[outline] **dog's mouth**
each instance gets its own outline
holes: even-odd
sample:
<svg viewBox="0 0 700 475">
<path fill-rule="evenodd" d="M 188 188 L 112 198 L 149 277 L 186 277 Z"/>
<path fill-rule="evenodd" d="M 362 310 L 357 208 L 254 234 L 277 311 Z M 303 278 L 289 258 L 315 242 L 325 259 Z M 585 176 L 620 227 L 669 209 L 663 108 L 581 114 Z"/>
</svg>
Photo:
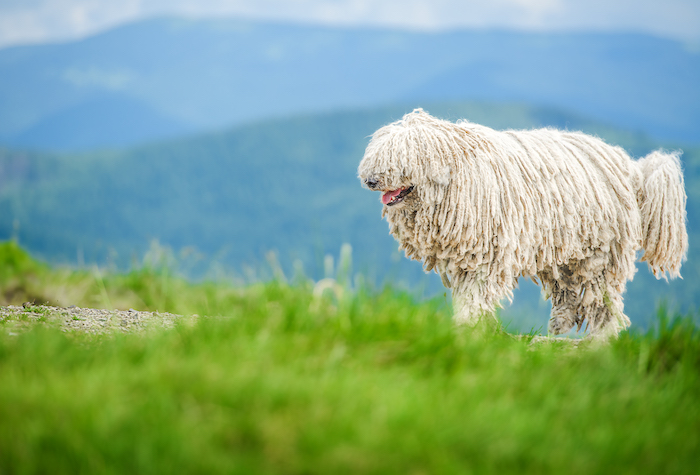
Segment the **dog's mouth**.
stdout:
<svg viewBox="0 0 700 475">
<path fill-rule="evenodd" d="M 385 192 L 382 196 L 382 203 L 388 206 L 392 206 L 403 201 L 406 196 L 413 191 L 414 187 L 415 186 L 411 186 L 407 188 L 401 188 L 391 191 Z"/>
</svg>

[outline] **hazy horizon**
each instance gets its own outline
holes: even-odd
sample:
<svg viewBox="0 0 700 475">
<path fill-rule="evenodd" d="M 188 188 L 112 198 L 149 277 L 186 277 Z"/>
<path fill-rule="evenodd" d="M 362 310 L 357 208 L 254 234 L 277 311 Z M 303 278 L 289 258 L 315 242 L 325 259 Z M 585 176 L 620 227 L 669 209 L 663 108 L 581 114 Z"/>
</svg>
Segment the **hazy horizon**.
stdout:
<svg viewBox="0 0 700 475">
<path fill-rule="evenodd" d="M 243 19 L 341 27 L 373 27 L 425 31 L 441 31 L 457 29 L 500 29 L 533 32 L 554 32 L 559 31 L 644 33 L 679 40 L 694 48 L 700 46 L 700 3 L 692 0 L 670 0 L 662 4 L 653 0 L 622 0 L 613 3 L 603 0 L 498 0 L 491 2 L 448 0 L 342 0 L 338 1 L 316 0 L 243 0 L 239 1 L 211 0 L 202 1 L 188 0 L 126 0 L 117 4 L 101 0 L 0 0 L 0 49 L 17 45 L 63 42 L 91 36 L 119 26 L 154 17 L 173 16 L 188 18 L 212 18 L 237 17 Z"/>
</svg>

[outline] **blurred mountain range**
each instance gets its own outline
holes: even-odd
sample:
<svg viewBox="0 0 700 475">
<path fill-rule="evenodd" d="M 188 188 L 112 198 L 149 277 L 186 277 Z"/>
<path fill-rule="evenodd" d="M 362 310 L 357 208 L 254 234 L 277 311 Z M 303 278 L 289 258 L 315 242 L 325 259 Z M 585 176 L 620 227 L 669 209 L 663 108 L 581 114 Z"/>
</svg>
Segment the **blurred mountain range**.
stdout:
<svg viewBox="0 0 700 475">
<path fill-rule="evenodd" d="M 265 268 L 265 253 L 275 249 L 286 272 L 291 275 L 295 259 L 305 265 L 305 274 L 317 279 L 324 276 L 324 255 L 337 255 L 342 243 L 350 243 L 354 248 L 353 269 L 378 285 L 388 281 L 396 285 L 422 286 L 427 295 L 445 292 L 437 275 L 424 276 L 421 266 L 404 258 L 381 218 L 379 195 L 361 188 L 355 171 L 373 130 L 400 117 L 412 108 L 396 106 L 358 111 L 325 113 L 262 121 L 212 133 L 121 150 L 63 154 L 0 149 L 0 239 L 14 238 L 36 256 L 53 263 L 114 265 L 125 269 L 142 257 L 153 239 L 176 250 L 193 248 L 204 254 L 204 268 L 189 268 L 204 277 L 212 261 L 238 273 L 245 269 Z M 700 306 L 700 252 L 692 244 L 700 233 L 700 148 L 686 148 L 684 156 L 688 194 L 688 218 L 691 241 L 690 257 L 683 267 L 684 280 L 657 282 L 643 264 L 627 293 L 626 308 L 633 321 L 643 325 L 653 317 L 651 312 L 663 297 L 671 305 L 687 309 Z M 571 128 L 593 133 L 639 157 L 659 145 L 644 135 L 620 130 L 553 109 L 519 105 L 478 103 L 423 104 L 430 113 L 447 119 L 465 118 L 497 128 L 528 128 L 566 124 Z M 532 284 L 525 283 L 505 315 L 526 330 L 546 323 L 549 310 Z"/>
<path fill-rule="evenodd" d="M 372 29 L 344 29 L 231 20 L 158 19 L 130 24 L 78 42 L 0 49 L 0 239 L 15 238 L 35 255 L 52 263 L 115 265 L 124 269 L 145 253 L 152 239 L 178 250 L 192 247 L 205 254 L 204 262 L 221 263 L 234 269 L 261 269 L 266 251 L 277 249 L 283 268 L 290 273 L 295 260 L 305 263 L 307 276 L 323 277 L 324 255 L 336 253 L 343 243 L 351 243 L 355 252 L 353 265 L 371 281 L 425 285 L 425 293 L 443 292 L 438 276 L 423 276 L 420 264 L 404 259 L 380 218 L 378 196 L 360 188 L 355 171 L 372 131 L 419 106 L 449 121 L 463 118 L 499 129 L 551 126 L 593 133 L 639 157 L 657 147 L 683 148 L 691 245 L 682 280 L 660 283 L 642 269 L 628 289 L 625 308 L 635 323 L 645 325 L 661 298 L 685 310 L 700 307 L 700 255 L 692 244 L 700 229 L 700 53 L 671 40 L 636 34 L 542 34 L 499 31 L 461 31 L 426 33 Z M 545 324 L 548 310 L 531 285 L 526 284 L 507 313 L 522 327 Z M 193 275 L 205 276 L 208 269 L 192 269 Z"/>
<path fill-rule="evenodd" d="M 78 41 L 59 44 L 13 47 L 0 50 L 0 145 L 49 150 L 79 150 L 120 147 L 192 133 L 224 128 L 257 120 L 307 113 L 411 103 L 472 100 L 532 104 L 564 110 L 621 128 L 642 132 L 655 139 L 700 143 L 700 54 L 675 41 L 637 34 L 543 34 L 496 31 L 458 31 L 430 33 L 368 29 L 345 29 L 232 20 L 187 20 L 167 18 L 135 23 Z"/>
</svg>

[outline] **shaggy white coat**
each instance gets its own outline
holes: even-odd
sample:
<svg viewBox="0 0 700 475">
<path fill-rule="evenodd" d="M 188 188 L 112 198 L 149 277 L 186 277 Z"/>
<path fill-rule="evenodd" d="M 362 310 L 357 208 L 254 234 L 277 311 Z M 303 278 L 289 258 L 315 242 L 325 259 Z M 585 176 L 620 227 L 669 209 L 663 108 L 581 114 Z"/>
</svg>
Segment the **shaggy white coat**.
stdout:
<svg viewBox="0 0 700 475">
<path fill-rule="evenodd" d="M 397 190 L 414 188 L 400 203 L 384 206 L 383 215 L 407 257 L 422 261 L 426 271 L 437 270 L 446 286 L 452 289 L 455 321 L 474 325 L 482 317 L 495 315 L 495 308 L 503 298 L 511 298 L 519 276 L 527 276 L 542 284 L 545 295 L 552 300 L 549 334 L 563 333 L 587 321 L 590 336 L 603 338 L 615 335 L 631 323 L 623 311 L 622 293 L 635 272 L 636 250 L 644 249 L 643 257 L 655 275 L 677 277 L 687 251 L 686 197 L 678 153 L 655 152 L 635 162 L 624 150 L 582 133 L 545 129 L 526 131 L 499 131 L 464 121 L 453 123 L 432 117 L 420 108 L 374 133 L 357 171 L 362 182 L 393 197 Z"/>
</svg>

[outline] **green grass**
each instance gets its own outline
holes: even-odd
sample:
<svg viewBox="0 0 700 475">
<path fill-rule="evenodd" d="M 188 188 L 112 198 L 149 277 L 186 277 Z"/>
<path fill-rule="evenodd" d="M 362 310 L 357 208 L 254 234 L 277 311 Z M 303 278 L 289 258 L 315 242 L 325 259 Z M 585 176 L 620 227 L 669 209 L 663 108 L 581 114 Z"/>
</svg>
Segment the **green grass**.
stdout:
<svg viewBox="0 0 700 475">
<path fill-rule="evenodd" d="M 188 284 L 164 273 L 165 269 L 144 268 L 127 275 L 101 275 L 102 287 L 93 273 L 76 273 L 66 282 L 67 271 L 35 270 L 34 285 L 81 286 L 85 298 L 134 299 L 146 307 L 163 304 L 163 310 L 193 312 L 212 317 L 186 318 L 173 330 L 153 330 L 140 334 L 95 336 L 64 333 L 46 322 L 13 336 L 0 330 L 0 473 L 500 473 L 697 473 L 700 456 L 700 333 L 689 318 L 671 318 L 661 309 L 655 329 L 645 334 L 625 333 L 611 345 L 576 349 L 564 344 L 530 346 L 528 337 L 519 339 L 504 332 L 482 333 L 452 326 L 445 300 L 415 301 L 409 294 L 389 289 L 314 296 L 312 283 L 301 279 L 291 285 L 280 281 L 236 287 L 220 283 Z"/>
</svg>

